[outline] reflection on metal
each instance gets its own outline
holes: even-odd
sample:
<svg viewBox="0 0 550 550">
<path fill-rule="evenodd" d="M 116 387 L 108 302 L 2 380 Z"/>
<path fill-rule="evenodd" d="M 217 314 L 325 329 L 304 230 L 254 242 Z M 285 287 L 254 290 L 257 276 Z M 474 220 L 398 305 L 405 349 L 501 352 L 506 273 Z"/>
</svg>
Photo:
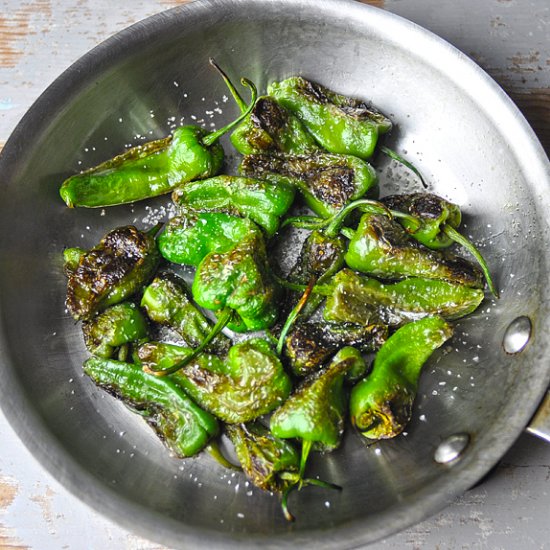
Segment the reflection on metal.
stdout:
<svg viewBox="0 0 550 550">
<path fill-rule="evenodd" d="M 549 442 L 550 442 L 550 391 L 548 391 L 546 395 L 531 422 L 526 429 L 528 432 Z"/>
<path fill-rule="evenodd" d="M 522 351 L 530 340 L 532 331 L 532 324 L 529 318 L 525 316 L 521 316 L 512 321 L 506 331 L 503 340 L 503 347 L 507 354 L 515 354 Z"/>
<path fill-rule="evenodd" d="M 448 464 L 456 461 L 467 447 L 471 437 L 465 433 L 460 433 L 452 435 L 442 442 L 437 448 L 434 454 L 434 460 L 441 464 Z"/>
</svg>

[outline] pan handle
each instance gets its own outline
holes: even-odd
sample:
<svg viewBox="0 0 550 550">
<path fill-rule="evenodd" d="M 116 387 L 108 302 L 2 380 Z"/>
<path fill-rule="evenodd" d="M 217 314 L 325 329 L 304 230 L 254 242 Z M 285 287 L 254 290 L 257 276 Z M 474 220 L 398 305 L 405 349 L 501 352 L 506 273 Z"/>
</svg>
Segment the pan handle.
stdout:
<svg viewBox="0 0 550 550">
<path fill-rule="evenodd" d="M 532 419 L 529 425 L 527 426 L 526 431 L 550 443 L 550 389 L 543 399 L 539 408 Z"/>
</svg>

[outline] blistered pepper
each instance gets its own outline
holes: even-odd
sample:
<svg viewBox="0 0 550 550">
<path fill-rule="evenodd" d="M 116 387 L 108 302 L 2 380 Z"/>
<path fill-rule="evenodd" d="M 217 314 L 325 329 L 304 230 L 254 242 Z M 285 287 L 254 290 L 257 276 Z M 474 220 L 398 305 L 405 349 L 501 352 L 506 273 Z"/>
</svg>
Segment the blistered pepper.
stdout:
<svg viewBox="0 0 550 550">
<path fill-rule="evenodd" d="M 198 347 L 210 333 L 212 329 L 211 324 L 191 301 L 187 287 L 183 279 L 171 273 L 163 273 L 155 278 L 146 288 L 143 294 L 141 304 L 150 319 L 155 322 L 173 329 L 183 338 L 189 347 Z M 229 350 L 230 340 L 221 333 L 215 336 L 206 349 L 209 353 L 224 354 Z"/>
<path fill-rule="evenodd" d="M 231 135 L 231 141 L 236 150 L 243 155 L 248 154 L 282 152 L 292 154 L 306 154 L 314 151 L 319 148 L 312 135 L 308 132 L 299 119 L 269 96 L 262 96 L 257 99 L 252 111 L 248 114 Z M 242 112 L 246 112 L 247 106 L 229 78 L 212 58 L 209 63 L 214 66 L 224 80 L 229 90 Z"/>
<path fill-rule="evenodd" d="M 255 486 L 263 490 L 281 494 L 294 480 L 294 476 L 298 474 L 300 458 L 299 453 L 289 441 L 274 437 L 266 427 L 258 421 L 247 424 L 231 424 L 226 426 L 226 431 L 235 448 L 236 454 L 245 474 Z"/>
<path fill-rule="evenodd" d="M 392 326 L 400 325 L 422 317 L 438 315 L 451 320 L 460 318 L 475 311 L 484 298 L 483 290 L 441 280 L 412 277 L 393 283 L 383 283 L 373 278 L 361 276 L 348 269 L 344 269 L 332 278 L 331 282 L 322 289 L 328 295 L 323 312 L 324 319 L 330 322 L 370 325 L 374 323 L 381 323 Z"/>
<path fill-rule="evenodd" d="M 163 257 L 173 263 L 197 267 L 206 256 L 211 253 L 226 253 L 251 233 L 259 233 L 259 228 L 255 223 L 246 218 L 242 218 L 223 213 L 203 212 L 205 213 L 186 212 L 171 219 L 158 239 L 159 250 Z"/>
<path fill-rule="evenodd" d="M 100 207 L 133 202 L 168 193 L 177 186 L 196 179 L 203 179 L 217 174 L 222 167 L 224 156 L 223 149 L 218 143 L 219 138 L 242 120 L 254 105 L 256 97 L 256 89 L 250 81 L 242 79 L 241 83 L 251 89 L 252 97 L 249 108 L 231 123 L 219 130 L 210 133 L 198 126 L 184 126 L 177 129 L 170 136 L 134 147 L 121 154 L 93 168 L 72 176 L 64 181 L 60 189 L 60 195 L 68 206 Z"/>
<path fill-rule="evenodd" d="M 221 212 L 251 219 L 265 231 L 268 237 L 272 237 L 279 227 L 280 218 L 287 212 L 294 200 L 294 187 L 285 181 L 275 183 L 251 178 L 224 175 L 213 178 L 192 182 L 176 189 L 172 195 L 173 201 L 179 206 L 201 212 Z"/>
<path fill-rule="evenodd" d="M 183 389 L 170 378 L 159 378 L 145 373 L 139 366 L 110 359 L 91 357 L 84 364 L 84 371 L 93 379 L 96 384 L 123 401 L 140 414 L 157 433 L 170 450 L 180 457 L 190 457 L 201 451 L 218 432 L 219 428 L 217 420 L 210 414 L 195 404 Z"/>
<path fill-rule="evenodd" d="M 272 416 L 270 420 L 270 431 L 277 437 L 285 439 L 290 438 L 302 440 L 302 451 L 300 467 L 300 474 L 302 478 L 310 450 L 329 451 L 336 449 L 340 444 L 344 430 L 344 421 L 346 402 L 343 384 L 345 378 L 356 379 L 365 373 L 366 365 L 360 353 L 352 347 L 345 347 L 338 352 L 326 368 L 309 376 Z"/>
<path fill-rule="evenodd" d="M 228 252 L 222 253 L 213 253 L 206 256 L 197 269 L 192 288 L 194 299 L 202 307 L 215 311 L 225 308 L 230 308 L 238 314 L 238 320 L 227 325 L 237 332 L 263 330 L 272 327 L 278 319 L 278 301 L 279 289 L 269 269 L 265 244 L 260 231 L 247 236 Z"/>
<path fill-rule="evenodd" d="M 317 215 L 326 218 L 333 216 L 343 207 L 353 201 L 360 198 L 377 183 L 377 176 L 375 170 L 366 162 L 356 157 L 349 155 L 340 155 L 323 152 L 319 152 L 307 155 L 268 155 L 264 154 L 248 155 L 244 157 L 239 168 L 241 175 L 276 182 L 286 181 L 296 187 L 303 196 L 306 203 Z"/>
<path fill-rule="evenodd" d="M 492 279 L 486 262 L 482 255 L 470 240 L 458 232 L 462 217 L 459 206 L 433 194 L 423 193 L 412 193 L 414 194 L 394 195 L 386 197 L 382 200 L 394 213 L 396 218 L 413 238 L 430 249 L 437 249 L 446 248 L 456 243 L 464 247 L 479 263 L 491 292 L 498 297 L 498 293 Z"/>
<path fill-rule="evenodd" d="M 317 285 L 321 285 L 332 278 L 344 265 L 344 259 L 347 248 L 345 238 L 339 233 L 342 227 L 350 213 L 357 209 L 370 210 L 390 215 L 385 206 L 380 203 L 366 199 L 359 199 L 342 208 L 333 216 L 319 225 L 319 229 L 314 229 L 304 242 L 296 263 L 290 271 L 286 281 L 290 287 L 297 285 L 307 285 L 311 280 Z M 315 311 L 325 297 L 320 294 L 311 294 L 301 312 L 302 318 L 307 318 Z M 307 221 L 306 225 L 310 223 L 318 224 L 319 220 L 314 218 Z M 290 302 L 295 302 L 297 298 L 294 292 L 290 297 Z M 301 225 L 301 220 L 308 217 L 293 218 Z M 285 221 L 292 221 L 290 217 Z"/>
<path fill-rule="evenodd" d="M 350 412 L 351 420 L 364 437 L 377 440 L 395 437 L 403 431 L 411 417 L 413 402 L 416 396 L 420 374 L 423 366 L 435 350 L 445 343 L 452 335 L 452 328 L 440 317 L 432 316 L 405 325 L 397 330 L 387 341 L 377 353 L 372 370 L 369 375 L 354 386 L 350 398 Z"/>
<path fill-rule="evenodd" d="M 230 348 L 227 358 L 223 359 L 215 355 L 201 354 L 169 376 L 174 381 L 190 395 L 202 407 L 228 423 L 237 423 L 248 422 L 273 410 L 284 402 L 290 393 L 292 384 L 279 359 L 265 340 L 256 338 L 235 345 Z M 141 366 L 152 372 L 169 372 L 193 353 L 192 349 L 170 344 L 151 342 L 139 347 L 138 356 Z"/>
<path fill-rule="evenodd" d="M 200 213 L 171 221 L 166 230 L 159 239 L 159 247 L 163 256 L 171 262 L 197 266 L 192 288 L 194 300 L 199 306 L 215 311 L 229 308 L 236 311 L 238 318 L 233 317 L 228 326 L 234 330 L 242 332 L 270 328 L 276 321 L 278 314 L 277 304 L 278 288 L 269 270 L 265 243 L 262 232 L 251 220 L 236 217 L 223 213 Z"/>
<path fill-rule="evenodd" d="M 268 88 L 268 94 L 298 117 L 322 147 L 332 153 L 353 155 L 365 159 L 373 154 L 379 135 L 389 131 L 393 125 L 389 119 L 369 106 L 363 101 L 338 94 L 320 85 L 298 76 L 272 83 Z"/>
<path fill-rule="evenodd" d="M 386 279 L 399 279 L 407 277 L 420 277 L 445 280 L 477 288 L 484 288 L 483 275 L 479 269 L 464 259 L 447 252 L 437 251 L 426 248 L 413 241 L 399 223 L 386 217 L 375 214 L 367 213 L 362 216 L 356 232 L 345 228 L 344 233 L 351 238 L 345 258 L 347 265 L 354 270 Z"/>
<path fill-rule="evenodd" d="M 296 324 L 286 337 L 284 351 L 288 364 L 293 373 L 298 376 L 305 376 L 320 369 L 325 362 L 342 347 L 351 346 L 364 353 L 376 351 L 380 348 L 387 338 L 388 334 L 388 327 L 381 324 L 373 324 L 366 326 L 362 326 L 345 323 L 334 323 L 312 322 Z"/>
<path fill-rule="evenodd" d="M 154 275 L 161 259 L 154 236 L 159 227 L 154 228 L 148 233 L 140 232 L 133 226 L 124 226 L 110 231 L 95 247 L 88 251 L 80 249 L 70 249 L 64 253 L 65 263 L 65 272 L 68 278 L 66 304 L 69 311 L 76 320 L 87 319 L 110 306 L 122 302 L 142 289 Z"/>
<path fill-rule="evenodd" d="M 82 327 L 85 343 L 88 350 L 94 355 L 105 358 L 112 358 L 117 350 L 130 343 L 139 341 L 148 338 L 148 324 L 144 316 L 134 303 L 124 302 L 110 307 L 90 320 L 83 322 Z"/>
</svg>

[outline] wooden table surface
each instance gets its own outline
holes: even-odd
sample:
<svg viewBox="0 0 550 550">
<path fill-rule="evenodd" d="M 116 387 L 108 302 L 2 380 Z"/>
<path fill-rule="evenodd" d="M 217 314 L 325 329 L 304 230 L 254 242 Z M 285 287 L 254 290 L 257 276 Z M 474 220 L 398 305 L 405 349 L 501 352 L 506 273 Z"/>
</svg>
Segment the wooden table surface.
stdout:
<svg viewBox="0 0 550 550">
<path fill-rule="evenodd" d="M 473 58 L 509 93 L 533 127 L 548 153 L 550 148 L 550 0 L 366 0 L 370 4 L 403 16 L 437 33 Z M 69 65 L 102 40 L 135 22 L 160 11 L 182 4 L 183 0 L 0 0 L 0 149 L 25 112 L 44 89 Z M 512 549 L 550 548 L 550 445 L 524 434 L 489 477 L 437 515 L 374 546 L 378 548 L 414 549 L 419 548 L 457 549 L 468 548 Z M 161 547 L 122 529 L 83 504 L 47 474 L 29 453 L 0 413 L 0 550 L 30 548 L 38 550 L 91 548 L 150 549 Z"/>
</svg>

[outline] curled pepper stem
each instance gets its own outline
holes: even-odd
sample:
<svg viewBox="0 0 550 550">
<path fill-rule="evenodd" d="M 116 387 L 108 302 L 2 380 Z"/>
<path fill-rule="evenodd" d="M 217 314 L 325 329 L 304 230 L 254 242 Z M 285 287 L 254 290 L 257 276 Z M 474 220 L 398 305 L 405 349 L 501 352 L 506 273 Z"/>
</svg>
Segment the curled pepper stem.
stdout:
<svg viewBox="0 0 550 550">
<path fill-rule="evenodd" d="M 248 107 L 246 103 L 242 98 L 231 81 L 227 75 L 216 62 L 211 56 L 209 60 L 210 65 L 220 74 L 225 83 L 238 106 L 242 113 L 246 111 Z"/>
<path fill-rule="evenodd" d="M 245 78 L 241 78 L 241 84 L 251 90 L 251 100 L 245 111 L 243 111 L 239 117 L 224 127 L 209 134 L 202 138 L 202 144 L 207 147 L 213 144 L 224 134 L 240 123 L 252 110 L 255 104 L 257 96 L 257 90 L 255 85 L 249 80 Z"/>
<path fill-rule="evenodd" d="M 387 207 L 380 202 L 368 199 L 358 199 L 345 206 L 331 218 L 328 224 L 324 230 L 324 234 L 328 237 L 333 237 L 337 236 L 347 216 L 354 210 L 359 208 L 362 210 L 386 215 L 390 218 L 392 218 L 392 213 Z"/>
<path fill-rule="evenodd" d="M 191 353 L 179 362 L 166 369 L 154 369 L 148 366 L 143 366 L 144 372 L 160 377 L 172 374 L 185 367 L 197 358 L 212 341 L 225 327 L 230 320 L 233 314 L 233 310 L 226 308 L 221 313 L 216 323 L 209 333 L 198 347 Z"/>
<path fill-rule="evenodd" d="M 399 162 L 408 168 L 416 174 L 420 180 L 424 188 L 429 188 L 419 170 L 410 162 L 405 159 L 396 152 L 389 148 L 385 146 L 381 145 L 380 148 L 381 151 L 393 160 Z"/>
<path fill-rule="evenodd" d="M 305 289 L 300 299 L 289 315 L 284 325 L 279 338 L 276 350 L 278 355 L 281 355 L 284 345 L 285 339 L 290 329 L 301 311 L 306 304 L 308 300 L 316 281 L 316 277 L 312 277 Z"/>
<path fill-rule="evenodd" d="M 318 479 L 312 478 L 304 478 L 303 474 L 305 470 L 305 465 L 312 445 L 312 441 L 302 441 L 302 456 L 300 466 L 300 471 L 297 475 L 296 473 L 281 474 L 281 479 L 286 479 L 292 482 L 283 492 L 281 500 L 281 507 L 286 520 L 293 522 L 296 518 L 290 512 L 288 506 L 288 497 L 293 490 L 300 490 L 305 486 L 311 485 L 323 488 L 341 491 L 342 487 L 338 485 Z"/>
<path fill-rule="evenodd" d="M 490 291 L 496 298 L 499 298 L 499 293 L 493 281 L 487 264 L 483 256 L 471 241 L 457 231 L 451 226 L 446 223 L 443 227 L 444 233 L 455 242 L 465 248 L 477 261 L 483 273 Z"/>
</svg>

